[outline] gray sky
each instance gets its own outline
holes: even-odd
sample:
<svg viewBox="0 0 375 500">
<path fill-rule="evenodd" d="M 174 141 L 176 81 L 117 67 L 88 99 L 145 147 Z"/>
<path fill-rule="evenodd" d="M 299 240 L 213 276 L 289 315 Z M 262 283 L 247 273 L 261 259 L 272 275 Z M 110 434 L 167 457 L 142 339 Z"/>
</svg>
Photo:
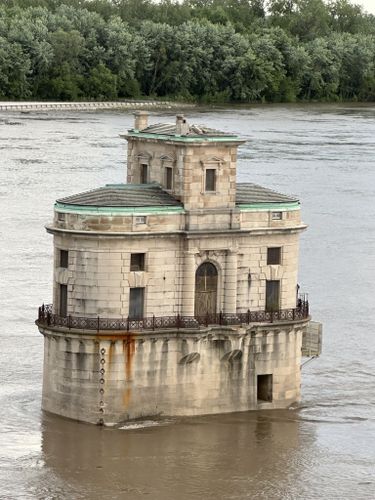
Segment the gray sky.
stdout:
<svg viewBox="0 0 375 500">
<path fill-rule="evenodd" d="M 375 14 L 375 0 L 356 0 L 352 3 L 357 3 L 362 5 L 364 8 L 364 9 L 370 13 Z"/>
</svg>

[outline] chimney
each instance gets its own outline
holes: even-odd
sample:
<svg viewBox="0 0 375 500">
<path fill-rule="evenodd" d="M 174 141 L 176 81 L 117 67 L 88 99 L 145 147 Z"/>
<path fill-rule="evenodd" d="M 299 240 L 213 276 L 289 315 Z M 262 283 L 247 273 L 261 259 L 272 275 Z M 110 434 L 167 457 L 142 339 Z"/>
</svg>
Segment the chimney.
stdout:
<svg viewBox="0 0 375 500">
<path fill-rule="evenodd" d="M 179 136 L 183 135 L 187 135 L 187 134 L 189 130 L 189 126 L 185 117 L 181 114 L 180 114 L 176 116 L 176 135 Z"/>
<path fill-rule="evenodd" d="M 134 130 L 136 131 L 140 131 L 148 127 L 148 112 L 146 111 L 137 111 L 133 113 L 135 118 L 134 123 Z"/>
</svg>

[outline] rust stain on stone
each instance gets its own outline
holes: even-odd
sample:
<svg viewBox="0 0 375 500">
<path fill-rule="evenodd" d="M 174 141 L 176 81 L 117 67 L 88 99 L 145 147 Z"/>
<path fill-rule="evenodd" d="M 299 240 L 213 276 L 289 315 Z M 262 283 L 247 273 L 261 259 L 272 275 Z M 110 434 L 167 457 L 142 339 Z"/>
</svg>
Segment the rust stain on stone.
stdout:
<svg viewBox="0 0 375 500">
<path fill-rule="evenodd" d="M 112 363 L 113 350 L 113 346 L 112 341 L 109 346 L 108 353 L 108 365 L 110 366 Z"/>
<path fill-rule="evenodd" d="M 122 341 L 123 345 L 123 351 L 124 359 L 123 357 L 125 379 L 125 383 L 128 387 L 123 390 L 122 399 L 125 407 L 129 404 L 132 394 L 132 390 L 129 385 L 132 379 L 133 362 L 136 344 L 135 343 L 136 334 L 132 332 L 127 332 L 125 333 L 118 333 L 107 335 L 98 335 L 98 339 L 101 341 L 110 341 L 111 343 L 108 350 L 108 364 L 111 365 L 113 356 L 114 343 L 117 341 Z"/>
<path fill-rule="evenodd" d="M 131 388 L 128 388 L 123 391 L 123 397 L 122 395 L 123 403 L 124 407 L 127 407 L 129 402 L 131 398 Z"/>
<path fill-rule="evenodd" d="M 125 371 L 126 379 L 128 382 L 131 378 L 132 369 L 133 361 L 135 350 L 135 342 L 133 338 L 127 338 L 129 339 L 123 341 L 123 350 L 125 357 L 124 362 L 125 360 Z"/>
<path fill-rule="evenodd" d="M 131 381 L 134 355 L 135 353 L 135 339 L 129 336 L 127 340 L 123 340 L 124 365 L 125 371 L 125 380 L 128 385 Z M 127 387 L 123 392 L 123 405 L 126 407 L 130 401 L 132 393 L 131 387 Z"/>
</svg>

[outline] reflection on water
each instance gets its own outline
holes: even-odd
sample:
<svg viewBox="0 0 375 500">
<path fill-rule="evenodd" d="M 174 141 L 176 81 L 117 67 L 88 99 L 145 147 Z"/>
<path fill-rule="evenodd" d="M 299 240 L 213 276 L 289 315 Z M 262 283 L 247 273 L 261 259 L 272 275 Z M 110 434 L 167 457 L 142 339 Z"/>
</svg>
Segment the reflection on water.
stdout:
<svg viewBox="0 0 375 500">
<path fill-rule="evenodd" d="M 253 498 L 267 491 L 275 498 L 287 490 L 293 477 L 301 473 L 306 463 L 302 454 L 300 424 L 294 412 L 277 411 L 273 412 L 243 413 L 219 416 L 169 420 L 150 427 L 149 422 L 138 422 L 138 428 L 133 430 L 109 429 L 71 422 L 49 415 L 44 415 L 42 429 L 42 454 L 45 465 L 53 475 L 76 491 L 86 492 L 87 498 L 105 498 L 110 490 L 113 499 L 125 493 L 131 494 L 128 498 L 136 498 L 148 495 L 152 498 L 216 498 L 219 492 L 224 498 Z M 313 438 L 313 432 L 307 437 L 310 442 Z"/>
<path fill-rule="evenodd" d="M 133 124 L 131 115 L 117 112 L 87 113 L 4 114 L 0 116 L 0 211 L 1 215 L 0 344 L 1 381 L 0 388 L 0 500 L 125 499 L 151 498 L 155 500 L 196 499 L 372 499 L 375 495 L 375 386 L 374 382 L 375 264 L 375 106 L 343 105 L 277 106 L 193 111 L 191 121 L 237 133 L 249 140 L 240 150 L 238 165 L 239 181 L 259 183 L 280 191 L 301 196 L 304 221 L 310 225 L 301 242 L 300 286 L 309 293 L 314 318 L 324 323 L 324 356 L 303 368 L 302 407 L 298 410 L 223 415 L 130 424 L 121 429 L 105 429 L 68 421 L 40 412 L 43 340 L 33 324 L 38 304 L 50 301 L 52 278 L 52 242 L 42 226 L 50 220 L 55 199 L 98 186 L 124 181 L 125 142 L 118 136 Z M 171 113 L 153 116 L 153 121 L 173 120 Z"/>
</svg>

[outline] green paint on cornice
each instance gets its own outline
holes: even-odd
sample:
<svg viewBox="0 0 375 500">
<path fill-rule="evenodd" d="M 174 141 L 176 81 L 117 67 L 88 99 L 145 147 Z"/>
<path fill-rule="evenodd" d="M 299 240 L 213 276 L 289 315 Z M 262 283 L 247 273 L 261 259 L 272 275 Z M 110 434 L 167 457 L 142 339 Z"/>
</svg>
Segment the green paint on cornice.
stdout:
<svg viewBox="0 0 375 500">
<path fill-rule="evenodd" d="M 154 214 L 156 215 L 161 214 L 163 215 L 168 214 L 185 213 L 183 207 L 168 206 L 130 207 L 99 207 L 93 206 L 71 205 L 57 202 L 55 205 L 55 211 L 62 213 L 66 213 L 90 215 L 100 215 L 100 214 L 112 216 L 131 215 L 143 215 Z"/>
<path fill-rule="evenodd" d="M 299 202 L 285 202 L 283 203 L 263 203 L 245 204 L 241 204 L 235 205 L 242 211 L 271 211 L 269 210 L 276 211 L 291 211 L 300 210 L 300 206 Z"/>
<path fill-rule="evenodd" d="M 89 215 L 96 215 L 100 214 L 112 216 L 130 215 L 167 214 L 180 214 L 185 213 L 184 207 L 166 206 L 129 207 L 103 207 L 75 205 L 66 204 L 57 202 L 55 205 L 55 211 L 63 213 L 71 213 Z M 239 204 L 235 207 L 244 212 L 249 211 L 291 211 L 300 210 L 300 206 L 299 202 L 267 203 Z"/>
<path fill-rule="evenodd" d="M 198 137 L 180 136 L 175 135 L 173 136 L 169 135 L 153 134 L 148 133 L 138 132 L 132 130 L 122 137 L 132 137 L 148 139 L 155 139 L 169 141 L 188 143 L 211 142 L 247 142 L 243 139 L 242 139 L 235 135 L 231 136 Z"/>
</svg>

